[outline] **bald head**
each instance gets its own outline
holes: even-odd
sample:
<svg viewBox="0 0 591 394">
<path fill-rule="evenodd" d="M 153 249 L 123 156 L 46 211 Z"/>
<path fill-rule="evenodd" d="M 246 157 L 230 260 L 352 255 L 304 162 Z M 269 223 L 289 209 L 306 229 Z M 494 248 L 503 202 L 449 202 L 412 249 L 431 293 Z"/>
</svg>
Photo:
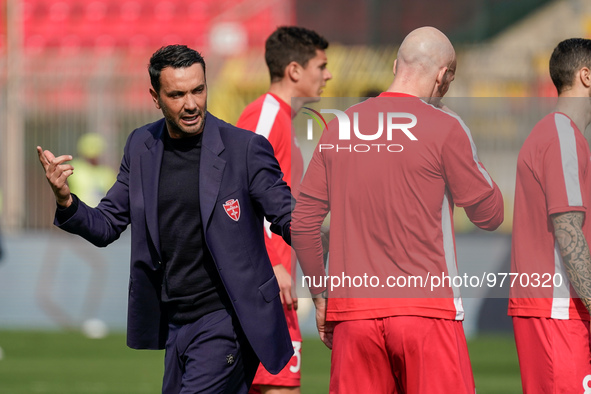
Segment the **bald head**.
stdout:
<svg viewBox="0 0 591 394">
<path fill-rule="evenodd" d="M 415 30 L 408 34 L 402 43 L 399 49 L 397 59 L 397 71 L 404 67 L 422 69 L 422 71 L 437 69 L 448 66 L 455 58 L 455 51 L 449 39 L 440 31 L 432 27 L 423 27 Z"/>
<path fill-rule="evenodd" d="M 431 27 L 421 27 L 408 34 L 400 46 L 395 65 L 395 81 L 393 85 L 406 90 L 410 88 L 414 92 L 407 92 L 422 97 L 443 96 L 447 90 L 455 72 L 455 51 L 449 39 L 438 29 Z"/>
</svg>

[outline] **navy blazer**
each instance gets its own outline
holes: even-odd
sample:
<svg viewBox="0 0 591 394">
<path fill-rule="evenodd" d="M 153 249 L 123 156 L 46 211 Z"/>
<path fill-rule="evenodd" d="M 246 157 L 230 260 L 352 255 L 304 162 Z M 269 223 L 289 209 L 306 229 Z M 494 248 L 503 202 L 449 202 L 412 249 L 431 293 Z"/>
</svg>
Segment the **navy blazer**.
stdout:
<svg viewBox="0 0 591 394">
<path fill-rule="evenodd" d="M 204 127 L 200 163 L 199 198 L 206 242 L 242 329 L 261 362 L 272 373 L 278 373 L 287 363 L 294 353 L 279 295 L 279 288 L 265 248 L 263 222 L 263 216 L 272 224 L 272 230 L 281 235 L 289 242 L 289 229 L 291 218 L 291 195 L 269 142 L 263 137 L 251 132 L 237 128 L 207 113 Z M 159 176 L 163 153 L 163 133 L 167 132 L 164 118 L 133 131 L 128 138 L 116 182 L 96 208 L 90 208 L 81 201 L 75 214 L 63 223 L 55 222 L 58 227 L 81 236 L 98 246 L 105 246 L 114 241 L 131 224 L 131 260 L 128 313 L 127 342 L 129 347 L 139 349 L 164 349 L 168 331 L 168 323 L 161 302 L 162 273 L 157 203 Z M 238 200 L 239 217 L 231 215 L 223 206 L 230 200 Z M 181 231 L 172 227 L 169 231 Z"/>
</svg>

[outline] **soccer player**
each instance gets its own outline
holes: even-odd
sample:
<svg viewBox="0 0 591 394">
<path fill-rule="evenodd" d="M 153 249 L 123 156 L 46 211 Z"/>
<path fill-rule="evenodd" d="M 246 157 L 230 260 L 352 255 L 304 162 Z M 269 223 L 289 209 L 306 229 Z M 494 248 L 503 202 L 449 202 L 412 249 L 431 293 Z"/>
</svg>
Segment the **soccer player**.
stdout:
<svg viewBox="0 0 591 394">
<path fill-rule="evenodd" d="M 300 194 L 293 214 L 292 243 L 306 277 L 325 277 L 319 228 L 325 216 L 331 212 L 331 225 L 329 274 L 349 276 L 383 272 L 399 277 L 456 276 L 457 272 L 452 215 L 453 204 L 464 207 L 469 218 L 480 228 L 493 231 L 503 221 L 503 200 L 499 189 L 479 161 L 469 130 L 459 117 L 438 107 L 455 76 L 456 60 L 454 47 L 443 33 L 433 27 L 423 27 L 410 32 L 400 46 L 394 66 L 395 78 L 389 89 L 375 98 L 370 98 L 348 109 L 346 113 L 351 121 L 358 118 L 359 126 L 350 127 L 366 136 L 356 138 L 351 130 L 349 139 L 340 139 L 340 122 L 331 121 L 321 137 L 300 187 Z M 406 294 L 399 297 L 372 298 L 372 294 L 387 294 L 386 277 L 376 276 L 383 286 L 373 281 L 373 289 L 354 288 L 328 293 L 322 284 L 312 285 L 319 334 L 324 343 L 332 348 L 330 393 L 475 393 L 475 387 L 462 322 L 464 313 L 459 295 L 449 285 L 441 292 L 420 294 L 423 290 L 407 288 L 395 294 Z M 379 127 L 374 115 L 390 115 L 408 117 L 392 123 L 408 124 L 405 133 L 400 129 L 389 133 L 383 132 L 381 137 L 368 141 Z M 416 119 L 414 126 L 408 119 Z"/>
<path fill-rule="evenodd" d="M 327 68 L 327 57 L 325 51 L 329 44 L 322 36 L 311 30 L 300 27 L 280 27 L 268 37 L 265 47 L 265 59 L 270 73 L 271 83 L 269 91 L 247 106 L 236 125 L 264 136 L 271 142 L 276 157 L 284 174 L 284 179 L 291 188 L 293 196 L 297 199 L 297 192 L 304 170 L 303 158 L 296 138 L 291 129 L 291 120 L 305 103 L 318 100 L 326 83 L 332 76 Z M 281 289 L 281 297 L 294 349 L 294 356 L 288 365 L 277 375 L 272 375 L 261 365 L 254 379 L 252 392 L 273 393 L 299 393 L 301 356 L 301 337 L 297 317 L 297 298 L 291 295 L 291 259 L 292 250 L 282 239 L 269 231 L 267 226 L 266 244 L 273 268 Z"/>
<path fill-rule="evenodd" d="M 589 218 L 591 183 L 590 149 L 583 133 L 591 121 L 591 40 L 574 38 L 561 41 L 552 53 L 549 64 L 550 75 L 558 93 L 557 109 L 539 121 L 523 144 L 518 157 L 512 247 L 512 271 L 526 278 L 532 286 L 512 288 L 508 312 L 513 318 L 514 331 L 524 393 L 591 393 L 591 357 L 589 324 L 591 305 L 591 261 L 588 242 L 591 236 L 591 224 Z M 539 284 L 552 284 L 549 289 Z M 517 284 L 528 283 L 520 278 Z"/>
</svg>

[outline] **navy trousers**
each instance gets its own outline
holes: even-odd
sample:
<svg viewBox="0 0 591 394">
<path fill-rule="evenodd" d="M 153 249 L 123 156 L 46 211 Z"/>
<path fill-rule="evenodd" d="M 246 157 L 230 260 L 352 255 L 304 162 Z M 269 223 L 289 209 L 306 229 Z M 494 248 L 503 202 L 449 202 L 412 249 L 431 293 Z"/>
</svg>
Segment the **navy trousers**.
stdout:
<svg viewBox="0 0 591 394">
<path fill-rule="evenodd" d="M 259 360 L 241 330 L 237 320 L 227 310 L 223 309 L 208 314 L 194 322 L 183 325 L 169 324 L 169 331 L 165 353 L 165 366 L 162 393 L 167 394 L 228 393 L 228 394 L 247 393 L 249 389 L 259 364 Z"/>
</svg>

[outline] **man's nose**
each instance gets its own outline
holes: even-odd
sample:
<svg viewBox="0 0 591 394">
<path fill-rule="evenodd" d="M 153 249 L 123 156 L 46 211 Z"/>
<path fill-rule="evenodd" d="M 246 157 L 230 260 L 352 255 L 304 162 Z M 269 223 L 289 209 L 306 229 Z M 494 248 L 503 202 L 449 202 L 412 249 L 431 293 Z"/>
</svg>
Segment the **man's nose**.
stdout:
<svg viewBox="0 0 591 394">
<path fill-rule="evenodd" d="M 186 97 L 184 105 L 184 109 L 190 111 L 192 111 L 196 109 L 197 107 L 197 102 L 194 96 L 190 94 L 189 93 Z"/>
</svg>

